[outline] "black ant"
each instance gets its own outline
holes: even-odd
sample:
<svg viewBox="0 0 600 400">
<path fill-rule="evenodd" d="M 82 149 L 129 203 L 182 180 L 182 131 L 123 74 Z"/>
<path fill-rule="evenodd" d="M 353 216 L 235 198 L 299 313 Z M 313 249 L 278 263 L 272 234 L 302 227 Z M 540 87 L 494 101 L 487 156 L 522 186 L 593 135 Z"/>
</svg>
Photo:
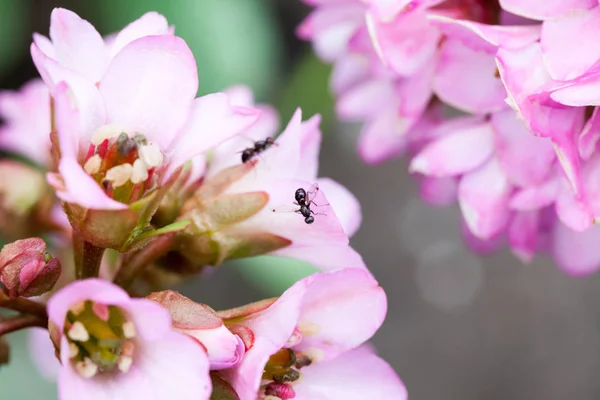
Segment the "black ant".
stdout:
<svg viewBox="0 0 600 400">
<path fill-rule="evenodd" d="M 253 146 L 245 149 L 241 152 L 241 158 L 243 164 L 251 160 L 255 156 L 261 153 L 266 150 L 270 147 L 275 144 L 275 139 L 272 137 L 268 137 L 264 140 L 260 140 L 255 142 Z"/>
<path fill-rule="evenodd" d="M 318 186 L 313 190 L 308 192 L 302 188 L 298 188 L 295 193 L 295 204 L 301 207 L 294 212 L 301 214 L 304 218 L 305 224 L 312 224 L 314 221 L 314 217 L 310 214 L 317 215 L 326 215 L 317 213 L 310 209 L 311 205 L 319 206 L 313 200 L 308 198 L 308 194 L 314 193 L 318 190 Z"/>
</svg>

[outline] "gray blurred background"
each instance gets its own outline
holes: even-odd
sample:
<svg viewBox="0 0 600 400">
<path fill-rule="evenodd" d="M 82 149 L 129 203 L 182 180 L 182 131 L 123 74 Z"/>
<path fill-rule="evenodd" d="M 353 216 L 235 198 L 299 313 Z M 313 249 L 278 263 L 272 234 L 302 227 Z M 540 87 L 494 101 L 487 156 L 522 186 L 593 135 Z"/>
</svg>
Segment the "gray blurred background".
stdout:
<svg viewBox="0 0 600 400">
<path fill-rule="evenodd" d="M 354 150 L 359 127 L 336 124 L 333 113 L 333 102 L 326 89 L 330 69 L 314 58 L 308 45 L 294 38 L 294 29 L 309 10 L 297 0 L 139 0 L 94 2 L 35 0 L 0 0 L 0 89 L 15 89 L 36 74 L 27 52 L 32 31 L 47 34 L 51 8 L 60 5 L 75 10 L 105 34 L 118 29 L 149 10 L 163 12 L 194 51 L 199 67 L 201 93 L 216 91 L 238 82 L 253 86 L 259 100 L 274 104 L 286 120 L 297 105 L 302 107 L 306 117 L 318 112 L 324 115 L 324 140 L 321 156 L 321 175 L 332 177 L 353 190 L 363 206 L 363 225 L 352 241 L 387 292 L 389 305 L 387 321 L 373 339 L 380 353 L 394 367 L 408 387 L 411 400 L 461 399 L 513 399 L 517 400 L 590 399 L 600 398 L 600 321 L 597 305 L 600 298 L 600 283 L 597 276 L 581 280 L 570 278 L 557 270 L 549 258 L 537 258 L 531 265 L 523 265 L 505 250 L 483 258 L 466 250 L 461 239 L 457 207 L 433 208 L 420 202 L 415 184 L 406 171 L 406 160 L 397 160 L 373 168 L 362 164 Z M 186 295 L 220 309 L 279 294 L 296 279 L 310 273 L 311 267 L 298 263 L 263 257 L 224 266 L 209 280 L 191 282 L 181 289 Z M 55 399 L 54 383 L 39 378 L 29 358 L 23 333 L 8 337 L 13 345 L 13 365 L 0 369 L 0 399 Z"/>
</svg>

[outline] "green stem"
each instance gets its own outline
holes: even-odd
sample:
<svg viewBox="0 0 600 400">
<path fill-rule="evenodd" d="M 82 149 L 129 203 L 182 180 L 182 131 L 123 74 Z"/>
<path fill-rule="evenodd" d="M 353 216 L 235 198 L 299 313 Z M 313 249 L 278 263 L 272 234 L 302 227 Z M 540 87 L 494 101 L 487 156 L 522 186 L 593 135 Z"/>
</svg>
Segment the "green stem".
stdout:
<svg viewBox="0 0 600 400">
<path fill-rule="evenodd" d="M 155 239 L 144 248 L 123 256 L 121 264 L 117 273 L 114 279 L 114 283 L 126 289 L 132 285 L 135 279 L 143 273 L 151 264 L 151 262 L 166 254 L 172 247 L 175 236 L 173 233 L 161 235 Z"/>
<path fill-rule="evenodd" d="M 20 315 L 0 320 L 0 336 L 9 333 L 22 329 L 30 327 L 47 327 L 48 321 L 45 319 L 32 315 Z"/>
<path fill-rule="evenodd" d="M 84 279 L 94 277 L 98 277 L 100 266 L 105 249 L 96 246 L 80 237 L 75 233 L 73 237 L 73 244 L 75 264 L 76 276 L 77 279 Z"/>
<path fill-rule="evenodd" d="M 48 318 L 45 306 L 44 305 L 28 299 L 20 297 L 16 298 L 12 298 L 8 296 L 4 291 L 0 291 L 0 307 L 17 311 L 24 313 L 33 315 L 39 318 L 46 319 Z"/>
</svg>

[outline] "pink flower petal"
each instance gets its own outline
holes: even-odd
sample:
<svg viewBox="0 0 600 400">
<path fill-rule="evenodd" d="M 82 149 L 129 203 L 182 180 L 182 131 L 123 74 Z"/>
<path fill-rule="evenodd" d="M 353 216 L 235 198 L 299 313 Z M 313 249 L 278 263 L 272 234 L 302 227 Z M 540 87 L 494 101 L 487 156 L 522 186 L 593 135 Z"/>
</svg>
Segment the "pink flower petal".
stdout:
<svg viewBox="0 0 600 400">
<path fill-rule="evenodd" d="M 489 239 L 506 227 L 510 213 L 508 207 L 508 201 L 511 189 L 507 179 L 496 159 L 492 159 L 480 168 L 463 176 L 459 184 L 458 195 L 459 203 L 462 213 L 469 228 L 474 235 L 483 239 Z"/>
<path fill-rule="evenodd" d="M 209 374 L 209 361 L 202 347 L 192 339 L 181 333 L 171 332 L 164 335 L 158 340 L 148 343 L 143 349 L 139 360 L 136 360 L 136 366 L 147 380 L 146 385 L 150 386 L 152 394 L 149 398 L 160 399 L 174 398 L 184 400 L 207 400 L 211 397 L 212 386 Z"/>
<path fill-rule="evenodd" d="M 336 106 L 336 112 L 340 119 L 347 121 L 358 121 L 372 116 L 380 112 L 381 108 L 395 98 L 394 85 L 392 81 L 388 79 L 373 79 L 360 83 L 344 93 L 338 98 Z"/>
<path fill-rule="evenodd" d="M 354 3 L 342 3 L 324 7 L 320 7 L 313 11 L 302 23 L 297 30 L 297 35 L 301 38 L 307 40 L 312 40 L 316 54 L 322 59 L 326 61 L 332 61 L 345 53 L 349 39 L 364 20 L 364 13 L 365 9 L 363 5 Z"/>
<path fill-rule="evenodd" d="M 388 107 L 377 115 L 363 126 L 358 141 L 358 152 L 362 160 L 369 164 L 378 164 L 403 153 L 406 149 L 408 142 L 406 137 L 412 127 L 415 125 L 417 118 L 411 117 L 403 117 L 399 115 L 395 107 Z"/>
<path fill-rule="evenodd" d="M 360 226 L 362 218 L 362 214 L 360 204 L 358 200 L 348 189 L 337 182 L 329 178 L 320 178 L 316 181 L 319 187 L 327 196 L 327 198 L 339 219 L 348 237 L 353 236 Z"/>
<path fill-rule="evenodd" d="M 269 203 L 257 214 L 239 224 L 237 228 L 243 230 L 268 232 L 293 240 L 293 246 L 309 246 L 344 245 L 348 244 L 348 239 L 338 218 L 323 190 L 316 191 L 313 198 L 314 204 L 310 207 L 316 213 L 313 224 L 305 224 L 303 216 L 295 212 L 299 207 L 293 203 L 295 191 L 299 188 L 310 190 L 314 183 L 295 180 L 274 180 L 272 181 L 251 181 L 247 187 L 239 187 L 232 191 L 243 193 L 247 191 L 266 191 L 269 195 Z"/>
<path fill-rule="evenodd" d="M 339 95 L 353 86 L 370 77 L 369 60 L 367 57 L 357 54 L 350 53 L 338 59 L 333 66 L 333 70 L 331 76 L 331 86 L 333 93 L 338 94 Z"/>
<path fill-rule="evenodd" d="M 156 12 L 147 12 L 143 16 L 129 24 L 117 34 L 110 48 L 111 57 L 113 57 L 129 43 L 135 40 L 146 36 L 159 35 L 169 35 L 169 26 L 166 18 L 162 15 Z"/>
<path fill-rule="evenodd" d="M 576 78 L 589 70 L 600 58 L 600 48 L 597 44 L 600 40 L 600 6 L 590 10 L 573 11 L 561 18 L 549 19 L 543 23 L 541 37 L 541 43 L 545 64 L 552 79 L 564 81 Z"/>
<path fill-rule="evenodd" d="M 600 138 L 600 115 L 599 108 L 595 108 L 592 115 L 587 122 L 582 131 L 579 137 L 579 152 L 580 156 L 584 159 L 588 159 L 595 153 L 598 141 Z"/>
<path fill-rule="evenodd" d="M 50 36 L 55 52 L 56 59 L 61 65 L 82 75 L 94 83 L 98 82 L 104 73 L 108 62 L 108 55 L 102 37 L 88 21 L 81 19 L 78 15 L 71 11 L 61 8 L 55 8 L 51 13 Z"/>
<path fill-rule="evenodd" d="M 174 148 L 171 158 L 172 168 L 177 167 L 196 156 L 209 150 L 246 129 L 260 118 L 260 111 L 253 108 L 232 105 L 225 93 L 214 93 L 195 99 L 192 105 L 191 113 L 186 124 L 171 144 Z"/>
<path fill-rule="evenodd" d="M 539 213 L 536 211 L 527 211 L 525 212 L 520 212 L 515 214 L 508 230 L 508 238 L 511 249 L 514 254 L 525 263 L 531 262 L 535 254 L 537 246 L 537 239 L 539 220 Z"/>
<path fill-rule="evenodd" d="M 597 155 L 585 162 L 581 172 L 582 184 L 582 189 L 581 194 L 577 194 L 569 187 L 564 187 L 557 198 L 556 209 L 558 216 L 565 225 L 570 228 L 577 231 L 582 231 L 587 229 L 591 226 L 593 222 L 600 220 L 600 156 Z"/>
<path fill-rule="evenodd" d="M 594 226 L 584 232 L 577 232 L 570 229 L 564 225 L 559 223 L 555 228 L 553 238 L 553 251 L 556 261 L 561 269 L 570 275 L 583 277 L 595 272 L 600 268 L 600 253 L 598 250 L 598 244 L 600 240 L 600 226 Z"/>
<path fill-rule="evenodd" d="M 317 178 L 319 162 L 319 154 L 321 145 L 322 135 L 319 125 L 321 121 L 321 116 L 317 114 L 312 117 L 308 120 L 302 123 L 300 151 L 300 158 L 299 162 L 301 167 L 298 172 L 294 177 L 297 179 L 310 181 Z"/>
<path fill-rule="evenodd" d="M 590 9 L 598 5 L 596 0 L 529 0 L 525 1 L 521 0 L 500 0 L 500 4 L 503 9 L 517 15 L 520 15 L 529 18 L 543 20 L 549 18 L 554 18 L 563 16 L 568 14 L 575 10 L 583 10 Z"/>
<path fill-rule="evenodd" d="M 423 176 L 419 178 L 419 192 L 422 199 L 429 204 L 433 205 L 442 206 L 456 203 L 458 190 L 458 180 L 454 177 L 435 178 L 434 177 Z"/>
<path fill-rule="evenodd" d="M 472 170 L 483 164 L 492 154 L 494 150 L 494 133 L 489 123 L 484 122 L 475 124 L 452 132 L 428 145 L 412 160 L 409 168 L 411 172 L 418 172 L 428 176 L 443 177 L 458 175 Z"/>
<path fill-rule="evenodd" d="M 142 340 L 147 341 L 153 341 L 160 340 L 171 331 L 171 315 L 167 310 L 155 302 L 147 299 L 130 299 L 127 303 L 121 305 L 129 314 L 136 327 L 136 331 Z"/>
<path fill-rule="evenodd" d="M 255 337 L 254 345 L 248 350 L 239 364 L 234 368 L 221 372 L 236 391 L 240 399 L 254 399 L 257 395 L 264 367 L 270 356 L 285 346 L 292 334 L 298 322 L 302 300 L 307 288 L 317 275 L 313 275 L 296 283 L 290 288 L 270 306 L 264 310 L 250 315 L 241 321 L 242 325 L 252 330 Z"/>
<path fill-rule="evenodd" d="M 511 183 L 522 187 L 539 184 L 547 177 L 556 158 L 556 155 L 551 143 L 548 139 L 533 136 L 527 129 L 522 122 L 517 119 L 514 110 L 507 110 L 495 113 L 491 116 L 491 124 L 496 135 L 496 153 L 500 164 Z"/>
<path fill-rule="evenodd" d="M 554 202 L 559 192 L 560 184 L 558 177 L 554 174 L 546 181 L 538 185 L 530 186 L 517 190 L 511 197 L 509 204 L 509 208 L 519 211 L 537 210 L 550 205 Z"/>
<path fill-rule="evenodd" d="M 360 269 L 348 268 L 336 272 L 318 275 L 310 285 L 304 296 L 298 324 L 299 329 L 303 336 L 302 341 L 294 349 L 311 352 L 317 349 L 323 354 L 324 359 L 318 362 L 332 359 L 347 351 L 356 347 L 370 339 L 383 323 L 387 309 L 387 302 L 385 293 L 368 271 Z"/>
<path fill-rule="evenodd" d="M 320 245 L 311 245 L 301 246 L 293 245 L 289 246 L 270 253 L 270 255 L 296 259 L 307 262 L 319 269 L 323 271 L 333 271 L 344 268 L 353 268 L 366 269 L 367 267 L 359 253 L 350 246 L 346 244 Z"/>
<path fill-rule="evenodd" d="M 463 218 L 461 221 L 460 229 L 462 237 L 468 249 L 479 254 L 491 254 L 496 252 L 504 247 L 506 243 L 506 233 L 503 229 L 499 231 L 491 237 L 486 239 L 478 237 L 471 231 L 467 223 Z"/>
<path fill-rule="evenodd" d="M 592 105 L 596 106 L 600 105 L 600 96 L 598 93 L 600 89 L 600 76 L 596 70 L 580 77 L 575 80 L 562 85 L 550 93 L 550 97 L 555 101 L 561 104 L 576 107 L 580 107 Z"/>
<path fill-rule="evenodd" d="M 169 35 L 143 37 L 127 44 L 113 59 L 99 85 L 99 89 L 105 101 L 109 123 L 118 124 L 146 136 L 149 140 L 157 142 L 162 149 L 166 148 L 176 133 L 184 124 L 198 87 L 196 64 L 192 52 L 181 38 Z"/>
<path fill-rule="evenodd" d="M 244 343 L 239 336 L 233 334 L 223 325 L 218 328 L 212 329 L 188 329 L 183 332 L 199 340 L 207 350 L 208 356 L 210 363 L 211 370 L 219 370 L 233 367 L 239 363 L 244 355 L 245 351 L 245 347 Z"/>
<path fill-rule="evenodd" d="M 55 354 L 55 349 L 50 337 L 47 329 L 37 328 L 32 328 L 27 330 L 27 341 L 31 357 L 41 376 L 48 381 L 55 381 L 59 373 L 61 365 Z"/>
<path fill-rule="evenodd" d="M 418 71 L 435 54 L 440 34 L 437 28 L 431 25 L 427 19 L 425 10 L 418 9 L 407 13 L 398 14 L 394 20 L 389 22 L 384 22 L 371 13 L 367 13 L 367 25 L 378 54 L 384 63 L 401 76 L 409 76 Z"/>
<path fill-rule="evenodd" d="M 500 110 L 505 107 L 504 101 L 506 94 L 502 81 L 494 75 L 496 68 L 494 54 L 474 50 L 464 44 L 460 40 L 449 38 L 442 45 L 440 58 L 433 83 L 434 91 L 444 102 L 469 113 L 483 114 Z M 457 76 L 465 76 L 467 79 L 457 79 Z"/>
<path fill-rule="evenodd" d="M 55 324 L 60 332 L 62 332 L 67 313 L 71 307 L 82 301 L 89 300 L 100 303 L 107 304 L 124 304 L 130 301 L 128 294 L 121 288 L 109 282 L 99 279 L 87 279 L 74 282 L 61 289 L 52 296 L 48 302 L 47 308 L 50 321 Z"/>
<path fill-rule="evenodd" d="M 506 49 L 519 48 L 530 44 L 538 40 L 540 36 L 540 25 L 516 26 L 511 26 L 489 25 L 467 20 L 458 20 L 440 15 L 430 14 L 428 17 L 432 24 L 436 26 L 445 34 L 452 38 L 458 39 L 466 45 L 477 51 L 485 51 L 489 53 L 495 53 L 498 46 Z"/>
<path fill-rule="evenodd" d="M 341 399 L 348 400 L 383 399 L 406 400 L 408 396 L 405 386 L 392 368 L 383 360 L 376 355 L 369 349 L 364 346 L 348 352 L 332 360 L 320 363 L 316 363 L 302 369 L 302 381 L 294 387 L 296 394 L 295 400 L 337 400 Z"/>
</svg>

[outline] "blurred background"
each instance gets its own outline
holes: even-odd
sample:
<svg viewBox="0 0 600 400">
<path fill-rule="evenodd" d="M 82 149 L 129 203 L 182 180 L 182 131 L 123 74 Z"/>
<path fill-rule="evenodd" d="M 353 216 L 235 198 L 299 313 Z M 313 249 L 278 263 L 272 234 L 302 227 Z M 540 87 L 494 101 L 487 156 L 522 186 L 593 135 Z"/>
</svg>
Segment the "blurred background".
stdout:
<svg viewBox="0 0 600 400">
<path fill-rule="evenodd" d="M 408 387 L 411 400 L 462 399 L 528 399 L 597 399 L 600 395 L 600 282 L 597 276 L 581 280 L 569 278 L 556 269 L 550 259 L 540 258 L 525 266 L 506 251 L 482 258 L 467 251 L 462 243 L 458 210 L 454 207 L 434 208 L 421 203 L 414 183 L 406 172 L 406 161 L 399 160 L 375 167 L 363 166 L 354 150 L 359 127 L 336 123 L 328 83 L 330 68 L 316 60 L 308 44 L 295 39 L 294 29 L 310 10 L 298 0 L 106 0 L 100 1 L 0 0 L 0 89 L 16 89 L 37 74 L 28 54 L 32 31 L 47 34 L 51 9 L 57 6 L 68 7 L 93 23 L 103 35 L 114 32 L 151 9 L 164 14 L 196 54 L 200 79 L 200 94 L 217 91 L 241 82 L 252 87 L 258 100 L 275 105 L 285 122 L 299 105 L 306 118 L 318 112 L 324 116 L 324 140 L 321 155 L 321 175 L 332 177 L 350 188 L 362 202 L 364 223 L 352 242 L 387 292 L 389 305 L 387 321 L 373 339 L 380 353 L 394 367 Z M 279 294 L 297 279 L 314 271 L 306 264 L 265 257 L 225 265 L 210 280 L 190 282 L 183 289 L 184 294 L 220 310 Z M 41 378 L 32 363 L 25 333 L 10 335 L 12 365 L 0 368 L 0 399 L 56 399 L 55 383 Z"/>
</svg>

